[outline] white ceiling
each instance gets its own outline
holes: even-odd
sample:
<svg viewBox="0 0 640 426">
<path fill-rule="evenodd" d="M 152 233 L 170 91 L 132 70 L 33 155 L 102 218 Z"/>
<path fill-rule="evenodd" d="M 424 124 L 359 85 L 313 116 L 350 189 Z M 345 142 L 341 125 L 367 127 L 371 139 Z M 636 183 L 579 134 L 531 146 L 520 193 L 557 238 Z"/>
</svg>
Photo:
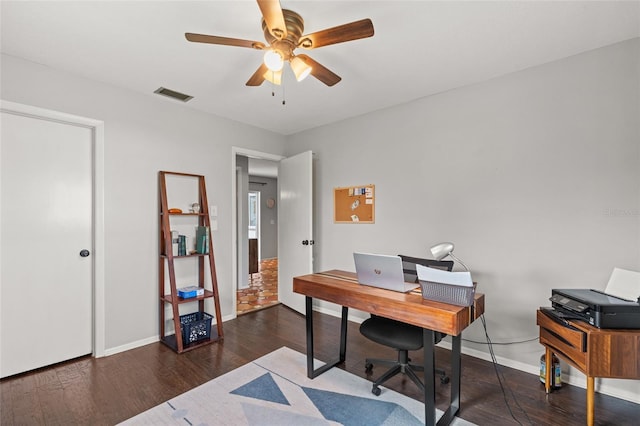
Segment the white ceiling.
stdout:
<svg viewBox="0 0 640 426">
<path fill-rule="evenodd" d="M 186 42 L 184 32 L 191 32 L 260 41 L 264 41 L 260 25 L 260 11 L 255 1 L 50 1 L 1 1 L 1 51 L 5 53 L 152 96 L 154 90 L 161 86 L 195 96 L 186 106 L 286 135 L 527 68 L 628 39 L 640 36 L 640 1 L 496 1 L 280 1 L 283 7 L 297 11 L 305 20 L 305 34 L 364 18 L 371 18 L 376 29 L 373 37 L 304 52 L 343 78 L 335 87 L 327 87 L 312 77 L 297 84 L 290 73 L 285 80 L 284 106 L 282 88 L 278 87 L 274 98 L 268 81 L 259 87 L 248 87 L 244 84 L 260 64 L 262 53 L 253 49 Z M 163 97 L 165 102 L 179 102 Z"/>
</svg>

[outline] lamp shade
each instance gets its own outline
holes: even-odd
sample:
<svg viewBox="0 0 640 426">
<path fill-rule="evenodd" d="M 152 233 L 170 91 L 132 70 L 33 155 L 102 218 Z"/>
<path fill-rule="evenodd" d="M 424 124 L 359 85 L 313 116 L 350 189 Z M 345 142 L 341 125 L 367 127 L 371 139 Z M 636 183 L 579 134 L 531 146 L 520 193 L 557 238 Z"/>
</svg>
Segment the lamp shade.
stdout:
<svg viewBox="0 0 640 426">
<path fill-rule="evenodd" d="M 445 242 L 437 244 L 431 247 L 430 250 L 435 260 L 439 261 L 446 257 L 452 253 L 454 249 L 454 244 L 449 242 Z"/>
<path fill-rule="evenodd" d="M 291 67 L 296 77 L 296 80 L 299 82 L 306 78 L 310 74 L 312 67 L 305 63 L 301 58 L 297 57 L 293 57 L 290 61 Z"/>
<path fill-rule="evenodd" d="M 278 52 L 274 50 L 270 49 L 265 53 L 264 58 L 264 64 L 272 71 L 280 71 L 283 67 L 283 60 L 282 55 Z"/>
<path fill-rule="evenodd" d="M 264 79 L 276 85 L 281 85 L 282 81 L 282 70 L 278 71 L 274 71 L 268 70 L 263 75 Z"/>
</svg>

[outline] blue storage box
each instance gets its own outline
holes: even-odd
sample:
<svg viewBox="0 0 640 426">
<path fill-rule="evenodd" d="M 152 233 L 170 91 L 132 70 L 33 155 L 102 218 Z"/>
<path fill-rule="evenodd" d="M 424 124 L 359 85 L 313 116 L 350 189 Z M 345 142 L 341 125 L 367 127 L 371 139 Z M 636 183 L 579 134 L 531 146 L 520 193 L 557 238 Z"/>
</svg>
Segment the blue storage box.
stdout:
<svg viewBox="0 0 640 426">
<path fill-rule="evenodd" d="M 200 341 L 210 339 L 211 333 L 211 325 L 213 316 L 205 312 L 196 312 L 180 316 L 180 320 L 182 332 L 183 345 L 186 345 Z"/>
<path fill-rule="evenodd" d="M 204 295 L 204 288 L 202 288 L 198 286 L 189 286 L 187 287 L 179 288 L 178 291 L 178 296 L 185 299 Z"/>
</svg>

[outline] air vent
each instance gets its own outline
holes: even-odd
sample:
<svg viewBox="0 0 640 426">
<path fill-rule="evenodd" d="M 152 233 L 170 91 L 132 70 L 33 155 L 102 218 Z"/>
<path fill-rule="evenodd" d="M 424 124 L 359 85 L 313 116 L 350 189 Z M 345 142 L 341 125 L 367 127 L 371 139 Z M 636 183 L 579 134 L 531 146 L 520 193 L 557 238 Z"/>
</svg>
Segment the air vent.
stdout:
<svg viewBox="0 0 640 426">
<path fill-rule="evenodd" d="M 186 102 L 192 99 L 194 97 L 175 91 L 162 87 L 161 87 L 154 91 L 154 93 L 169 97 L 184 102 Z"/>
</svg>

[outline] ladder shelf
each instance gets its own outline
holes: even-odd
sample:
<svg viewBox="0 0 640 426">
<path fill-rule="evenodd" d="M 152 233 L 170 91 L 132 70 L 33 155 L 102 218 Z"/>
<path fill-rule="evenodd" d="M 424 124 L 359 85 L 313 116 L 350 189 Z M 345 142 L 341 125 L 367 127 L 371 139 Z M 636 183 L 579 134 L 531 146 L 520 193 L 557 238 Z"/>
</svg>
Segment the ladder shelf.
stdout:
<svg viewBox="0 0 640 426">
<path fill-rule="evenodd" d="M 204 176 L 177 172 L 159 171 L 160 218 L 159 223 L 159 300 L 160 340 L 179 354 L 223 339 L 223 333 L 213 245 Z M 183 217 L 193 221 L 193 230 L 197 227 L 205 227 L 206 244 L 200 247 L 206 247 L 203 253 L 196 253 L 189 249 L 185 254 L 174 253 L 171 218 Z M 167 178 L 172 178 L 194 180 L 193 184 L 197 184 L 197 201 L 201 209 L 196 212 L 180 212 L 170 211 L 167 193 Z M 203 290 L 203 294 L 195 297 L 183 298 L 179 297 L 175 263 L 180 262 L 193 262 L 197 261 L 197 281 L 194 285 Z M 180 306 L 197 303 L 197 311 L 180 315 Z M 205 312 L 205 301 L 213 301 L 214 313 Z M 166 322 L 172 320 L 175 333 L 167 335 Z M 166 311 L 167 307 L 171 308 L 172 318 L 167 318 Z M 215 328 L 211 322 L 215 321 Z"/>
</svg>

